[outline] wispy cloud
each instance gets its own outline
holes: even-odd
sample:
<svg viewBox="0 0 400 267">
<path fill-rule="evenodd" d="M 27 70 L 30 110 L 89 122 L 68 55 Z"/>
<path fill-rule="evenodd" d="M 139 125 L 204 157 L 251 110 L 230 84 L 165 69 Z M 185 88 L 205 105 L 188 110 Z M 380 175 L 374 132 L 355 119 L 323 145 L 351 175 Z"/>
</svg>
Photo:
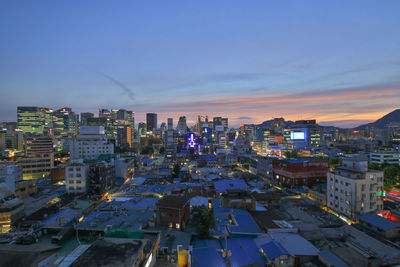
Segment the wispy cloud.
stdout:
<svg viewBox="0 0 400 267">
<path fill-rule="evenodd" d="M 104 77 L 112 82 L 120 88 L 127 94 L 130 99 L 130 100 L 134 101 L 135 99 L 134 93 L 133 90 L 123 83 L 106 74 L 99 71 L 94 70 L 94 72 Z"/>
<path fill-rule="evenodd" d="M 154 103 L 154 108 L 157 112 L 169 114 L 176 113 L 187 114 L 194 117 L 199 114 L 222 114 L 222 116 L 228 116 L 233 124 L 239 124 L 244 120 L 255 122 L 261 122 L 272 117 L 278 117 L 283 116 L 288 119 L 299 119 L 314 118 L 320 121 L 336 121 L 336 123 L 346 125 L 346 121 L 353 120 L 362 120 L 368 121 L 376 119 L 395 108 L 398 108 L 398 103 L 400 103 L 400 82 L 395 83 L 386 83 L 320 91 L 308 91 L 293 93 L 254 94 L 254 95 L 241 96 L 217 97 L 209 99 L 202 99 L 190 101 L 176 101 L 164 104 Z M 137 111 L 141 107 L 135 106 Z"/>
</svg>

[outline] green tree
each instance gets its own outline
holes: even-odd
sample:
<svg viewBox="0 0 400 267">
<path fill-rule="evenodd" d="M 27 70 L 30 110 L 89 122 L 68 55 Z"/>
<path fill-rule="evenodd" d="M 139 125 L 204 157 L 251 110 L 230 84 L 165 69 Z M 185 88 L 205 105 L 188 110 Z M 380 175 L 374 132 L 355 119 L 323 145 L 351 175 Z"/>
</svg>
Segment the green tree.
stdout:
<svg viewBox="0 0 400 267">
<path fill-rule="evenodd" d="M 193 222 L 197 225 L 197 230 L 200 239 L 208 239 L 210 236 L 210 232 L 215 226 L 215 221 L 214 217 L 212 213 L 207 207 L 203 206 L 197 206 L 193 208 L 192 213 Z"/>
<path fill-rule="evenodd" d="M 382 168 L 379 164 L 373 163 L 368 163 L 368 169 L 378 170 L 382 170 Z"/>
<path fill-rule="evenodd" d="M 289 159 L 292 158 L 298 158 L 299 156 L 297 151 L 293 150 L 294 151 L 285 151 L 284 153 L 285 157 Z"/>
<path fill-rule="evenodd" d="M 174 178 L 178 178 L 180 173 L 181 166 L 179 164 L 175 164 L 174 167 L 173 171 L 172 172 L 172 177 Z"/>
<path fill-rule="evenodd" d="M 329 158 L 329 167 L 333 169 L 338 166 L 341 166 L 342 164 L 342 159 L 340 158 Z"/>
<path fill-rule="evenodd" d="M 165 147 L 161 147 L 159 151 L 160 154 L 164 154 L 165 152 Z"/>
<path fill-rule="evenodd" d="M 142 149 L 141 154 L 148 154 L 150 156 L 154 154 L 154 150 L 152 146 L 146 146 L 146 147 Z"/>
<path fill-rule="evenodd" d="M 383 168 L 384 174 L 384 184 L 385 190 L 390 191 L 392 187 L 397 185 L 399 183 L 400 169 L 398 166 L 394 165 L 388 165 Z"/>
</svg>

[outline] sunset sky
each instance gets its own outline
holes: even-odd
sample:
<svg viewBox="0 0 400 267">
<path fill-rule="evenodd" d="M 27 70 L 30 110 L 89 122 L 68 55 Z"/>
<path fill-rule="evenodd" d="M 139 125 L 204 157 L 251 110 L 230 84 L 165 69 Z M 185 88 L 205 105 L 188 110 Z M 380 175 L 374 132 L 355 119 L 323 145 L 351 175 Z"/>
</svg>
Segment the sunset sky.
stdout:
<svg viewBox="0 0 400 267">
<path fill-rule="evenodd" d="M 283 117 L 287 119 L 315 119 L 323 125 L 350 127 L 375 120 L 400 106 L 400 1 L 307 1 L 100 1 L 26 1 L 4 0 L 0 2 L 0 121 L 16 121 L 16 106 L 70 107 L 76 112 L 97 112 L 98 108 L 126 108 L 136 112 L 137 122 L 144 121 L 146 111 L 159 113 L 159 123 L 169 117 L 177 118 L 185 114 L 191 123 L 197 115 L 228 116 L 233 127 L 243 123 L 259 123 L 273 117 Z"/>
</svg>

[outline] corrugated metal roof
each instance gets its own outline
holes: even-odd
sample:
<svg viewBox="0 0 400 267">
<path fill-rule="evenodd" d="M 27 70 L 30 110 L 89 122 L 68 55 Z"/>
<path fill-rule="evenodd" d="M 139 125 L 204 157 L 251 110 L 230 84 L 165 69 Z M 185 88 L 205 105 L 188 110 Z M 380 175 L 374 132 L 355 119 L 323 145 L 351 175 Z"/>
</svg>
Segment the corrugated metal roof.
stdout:
<svg viewBox="0 0 400 267">
<path fill-rule="evenodd" d="M 379 229 L 386 231 L 398 228 L 400 228 L 400 224 L 399 222 L 395 222 L 372 213 L 368 213 L 364 214 L 358 215 L 356 217 L 361 221 L 362 221 L 374 226 Z"/>
<path fill-rule="evenodd" d="M 275 241 L 272 241 L 268 243 L 261 246 L 262 249 L 268 258 L 268 259 L 272 260 L 282 255 L 290 255 L 290 254 L 279 242 Z"/>
</svg>

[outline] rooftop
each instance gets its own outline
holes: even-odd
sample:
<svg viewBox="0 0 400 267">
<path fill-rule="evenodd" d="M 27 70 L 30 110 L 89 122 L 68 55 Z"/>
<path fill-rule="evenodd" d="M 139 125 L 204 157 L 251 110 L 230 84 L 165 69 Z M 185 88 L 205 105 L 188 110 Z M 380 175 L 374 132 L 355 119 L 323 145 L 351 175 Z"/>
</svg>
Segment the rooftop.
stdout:
<svg viewBox="0 0 400 267">
<path fill-rule="evenodd" d="M 216 226 L 213 233 L 214 236 L 223 237 L 226 232 L 226 226 L 230 235 L 256 235 L 262 232 L 249 213 L 245 210 L 234 209 L 220 208 L 214 208 L 214 215 L 216 223 Z"/>
<path fill-rule="evenodd" d="M 221 180 L 213 183 L 215 187 L 217 192 L 224 193 L 225 193 L 230 189 L 241 189 L 246 190 L 249 188 L 247 184 L 244 180 Z"/>
<path fill-rule="evenodd" d="M 268 258 L 268 259 L 272 260 L 282 255 L 290 255 L 290 254 L 279 242 L 275 241 L 271 241 L 261 246 L 262 249 Z"/>
<path fill-rule="evenodd" d="M 291 255 L 300 256 L 316 256 L 319 254 L 319 250 L 313 245 L 308 241 L 298 234 L 288 233 L 271 232 L 269 234 L 273 240 L 274 240 L 280 243 Z"/>
<path fill-rule="evenodd" d="M 372 213 L 367 213 L 365 214 L 361 214 L 356 216 L 359 220 L 367 223 L 381 230 L 386 231 L 400 228 L 400 222 L 395 222 Z"/>
<path fill-rule="evenodd" d="M 138 258 L 140 253 L 144 248 L 148 241 L 149 240 L 135 240 L 131 239 L 111 238 L 106 238 L 103 240 L 98 240 L 94 243 L 86 250 L 70 265 L 71 267 L 78 266 L 83 266 L 87 267 L 94 266 L 133 266 Z"/>
<path fill-rule="evenodd" d="M 158 201 L 157 206 L 158 207 L 168 208 L 179 209 L 183 208 L 189 201 L 188 197 L 184 196 L 178 196 L 169 195 L 165 196 Z"/>
</svg>

